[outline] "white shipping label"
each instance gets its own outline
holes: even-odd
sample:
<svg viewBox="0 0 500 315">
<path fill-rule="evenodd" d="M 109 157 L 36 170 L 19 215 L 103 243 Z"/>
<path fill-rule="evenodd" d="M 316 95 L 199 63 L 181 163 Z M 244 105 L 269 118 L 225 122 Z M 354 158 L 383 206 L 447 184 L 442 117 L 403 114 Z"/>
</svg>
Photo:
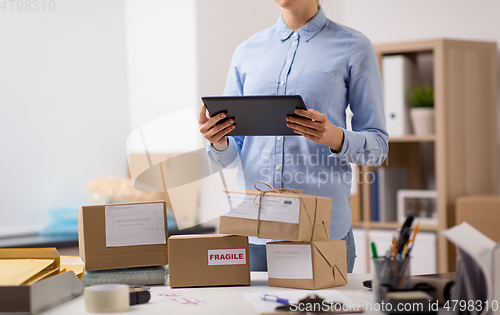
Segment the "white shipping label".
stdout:
<svg viewBox="0 0 500 315">
<path fill-rule="evenodd" d="M 221 215 L 229 217 L 234 217 L 241 218 L 252 219 L 256 220 L 258 215 L 258 205 L 254 205 L 254 199 L 256 196 L 252 195 L 248 195 L 237 193 L 222 193 L 222 204 Z"/>
<path fill-rule="evenodd" d="M 236 193 L 223 193 L 222 198 L 222 208 L 221 215 L 231 217 L 243 218 L 257 220 L 259 207 L 258 204 L 261 200 L 260 220 L 282 222 L 287 223 L 298 224 L 300 216 L 300 206 L 301 202 L 300 198 L 269 196 L 258 197 L 255 199 L 256 195 L 247 195 Z M 254 204 L 254 199 L 256 204 Z"/>
<path fill-rule="evenodd" d="M 311 245 L 292 245 L 270 244 L 266 245 L 267 256 L 268 274 L 269 278 L 288 279 L 313 279 L 312 257 L 311 252 Z"/>
<path fill-rule="evenodd" d="M 207 251 L 208 259 L 208 266 L 223 265 L 245 265 L 247 261 L 246 258 L 246 248 L 236 248 L 234 249 L 210 249 Z"/>
<path fill-rule="evenodd" d="M 159 244 L 166 244 L 165 229 L 165 220 L 163 203 L 150 203 L 148 204 L 118 205 L 110 206 L 105 206 L 106 246 L 111 247 Z"/>
</svg>

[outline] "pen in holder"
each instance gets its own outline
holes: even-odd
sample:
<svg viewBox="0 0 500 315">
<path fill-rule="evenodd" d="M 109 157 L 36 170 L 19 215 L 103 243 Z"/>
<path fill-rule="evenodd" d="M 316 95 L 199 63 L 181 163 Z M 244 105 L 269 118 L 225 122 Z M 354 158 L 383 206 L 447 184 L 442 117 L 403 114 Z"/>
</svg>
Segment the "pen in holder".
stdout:
<svg viewBox="0 0 500 315">
<path fill-rule="evenodd" d="M 376 258 L 372 258 L 374 268 L 373 269 L 373 276 L 372 289 L 375 295 L 375 300 L 378 304 L 385 299 L 385 294 L 390 291 L 407 290 L 411 288 L 410 267 L 410 256 L 405 256 L 407 257 L 395 259 L 391 257 L 389 258 L 384 257 Z"/>
</svg>

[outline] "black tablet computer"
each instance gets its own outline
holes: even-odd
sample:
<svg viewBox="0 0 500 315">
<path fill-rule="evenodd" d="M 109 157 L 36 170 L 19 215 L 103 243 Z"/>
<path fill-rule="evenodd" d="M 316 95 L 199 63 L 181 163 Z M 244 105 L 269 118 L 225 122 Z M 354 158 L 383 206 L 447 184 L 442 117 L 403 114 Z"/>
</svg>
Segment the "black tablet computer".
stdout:
<svg viewBox="0 0 500 315">
<path fill-rule="evenodd" d="M 202 97 L 203 102 L 212 117 L 223 112 L 227 114 L 226 118 L 218 122 L 221 123 L 229 118 L 234 118 L 235 129 L 228 133 L 229 136 L 261 136 L 284 135 L 297 135 L 291 128 L 287 127 L 286 116 L 298 116 L 293 112 L 297 109 L 307 109 L 300 95 L 285 95 L 283 96 L 230 96 Z"/>
</svg>

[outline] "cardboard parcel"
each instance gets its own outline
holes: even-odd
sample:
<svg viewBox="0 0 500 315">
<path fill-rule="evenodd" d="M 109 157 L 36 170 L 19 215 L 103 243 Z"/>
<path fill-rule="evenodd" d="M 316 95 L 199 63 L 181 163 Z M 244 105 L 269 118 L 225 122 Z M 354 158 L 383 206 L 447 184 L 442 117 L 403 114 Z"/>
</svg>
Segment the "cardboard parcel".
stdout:
<svg viewBox="0 0 500 315">
<path fill-rule="evenodd" d="M 329 239 L 332 200 L 330 198 L 296 193 L 291 190 L 275 190 L 271 192 L 250 190 L 244 191 L 223 191 L 219 232 L 221 233 L 293 241 L 304 241 L 325 240 Z"/>
<path fill-rule="evenodd" d="M 347 284 L 347 271 L 346 248 L 345 240 L 327 240 L 325 241 L 299 242 L 271 242 L 266 244 L 268 273 L 268 280 L 269 286 L 283 287 L 305 289 L 323 289 Z"/>
<path fill-rule="evenodd" d="M 167 227 L 166 204 L 163 200 L 156 202 L 146 202 L 119 204 L 84 206 L 79 210 L 78 222 L 79 232 L 79 247 L 80 255 L 85 264 L 85 270 L 97 270 L 168 265 L 168 247 L 167 242 L 168 234 Z"/>
<path fill-rule="evenodd" d="M 180 287 L 211 286 L 236 285 L 250 285 L 250 269 L 248 249 L 248 238 L 241 236 L 213 234 L 211 235 L 183 235 L 173 236 L 169 238 L 169 265 L 170 287 Z"/>
</svg>

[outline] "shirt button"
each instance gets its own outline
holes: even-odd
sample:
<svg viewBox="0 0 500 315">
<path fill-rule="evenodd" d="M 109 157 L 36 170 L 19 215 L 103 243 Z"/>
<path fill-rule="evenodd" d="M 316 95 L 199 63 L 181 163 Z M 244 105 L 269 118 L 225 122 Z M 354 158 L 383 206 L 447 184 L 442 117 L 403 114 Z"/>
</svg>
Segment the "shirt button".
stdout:
<svg viewBox="0 0 500 315">
<path fill-rule="evenodd" d="M 279 170 L 280 169 L 280 165 L 277 165 L 276 168 L 276 170 Z"/>
<path fill-rule="evenodd" d="M 290 60 L 287 60 L 286 63 L 289 64 L 290 62 Z"/>
<path fill-rule="evenodd" d="M 297 44 L 298 43 L 294 42 L 293 41 L 292 46 L 296 46 Z"/>
<path fill-rule="evenodd" d="M 294 32 L 292 36 L 295 37 L 297 37 L 297 32 Z"/>
<path fill-rule="evenodd" d="M 282 81 L 278 84 L 283 85 L 284 85 L 284 83 L 286 82 Z"/>
<path fill-rule="evenodd" d="M 277 139 L 277 141 L 280 141 L 281 140 L 281 136 L 278 136 Z"/>
</svg>

